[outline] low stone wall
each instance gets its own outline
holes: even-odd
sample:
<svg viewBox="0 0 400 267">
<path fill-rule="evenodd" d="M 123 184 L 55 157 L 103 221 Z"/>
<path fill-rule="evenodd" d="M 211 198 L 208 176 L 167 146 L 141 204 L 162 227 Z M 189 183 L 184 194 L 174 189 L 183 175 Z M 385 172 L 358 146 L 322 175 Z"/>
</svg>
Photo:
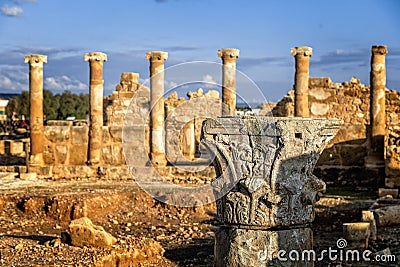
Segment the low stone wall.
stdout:
<svg viewBox="0 0 400 267">
<path fill-rule="evenodd" d="M 26 149 L 28 142 L 29 144 L 29 139 L 23 139 L 19 140 L 0 140 L 0 166 L 9 165 L 25 165 L 26 163 Z"/>
</svg>

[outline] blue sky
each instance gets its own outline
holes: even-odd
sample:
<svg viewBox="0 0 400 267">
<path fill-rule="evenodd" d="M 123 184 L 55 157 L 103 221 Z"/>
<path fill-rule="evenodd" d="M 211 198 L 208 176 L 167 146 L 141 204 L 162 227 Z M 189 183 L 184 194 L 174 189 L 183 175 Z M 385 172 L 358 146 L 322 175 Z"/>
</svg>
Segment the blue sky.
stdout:
<svg viewBox="0 0 400 267">
<path fill-rule="evenodd" d="M 69 90 L 76 92 L 88 92 L 88 63 L 83 60 L 84 52 L 101 51 L 108 54 L 108 61 L 104 65 L 105 94 L 110 94 L 119 82 L 120 72 L 138 72 L 143 80 L 149 78 L 148 63 L 144 56 L 147 51 L 160 50 L 169 52 L 169 58 L 166 62 L 167 67 L 183 62 L 197 60 L 219 62 L 217 50 L 224 47 L 240 48 L 240 56 L 236 66 L 259 86 L 268 101 L 277 101 L 293 86 L 294 60 L 290 53 L 290 47 L 306 45 L 313 47 L 313 56 L 310 62 L 310 77 L 331 77 L 334 82 L 349 81 L 353 75 L 360 78 L 363 83 L 369 84 L 370 46 L 377 44 L 387 45 L 389 50 L 387 58 L 387 88 L 400 90 L 400 1 L 392 0 L 280 1 L 188 0 L 138 0 L 134 1 L 76 0 L 0 0 L 0 92 L 7 93 L 28 90 L 28 66 L 22 62 L 25 54 L 38 53 L 48 55 L 48 62 L 45 66 L 45 88 L 58 92 Z M 204 80 L 219 81 L 218 74 L 210 73 Z M 248 98 L 259 97 L 250 92 Z M 177 81 L 167 80 L 167 84 Z"/>
</svg>

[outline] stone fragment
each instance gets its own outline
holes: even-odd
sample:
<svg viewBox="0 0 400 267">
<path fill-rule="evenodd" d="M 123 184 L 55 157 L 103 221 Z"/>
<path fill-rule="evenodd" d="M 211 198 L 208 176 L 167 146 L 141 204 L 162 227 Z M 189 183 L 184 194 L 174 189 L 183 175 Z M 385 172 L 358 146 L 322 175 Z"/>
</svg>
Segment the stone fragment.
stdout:
<svg viewBox="0 0 400 267">
<path fill-rule="evenodd" d="M 370 234 L 371 232 L 370 239 L 372 240 L 376 240 L 377 235 L 377 231 L 376 222 L 374 217 L 374 213 L 371 211 L 362 211 L 362 216 L 361 218 L 362 222 L 369 222 L 370 224 Z"/>
<path fill-rule="evenodd" d="M 374 210 L 377 226 L 382 226 L 399 225 L 400 223 L 400 205 L 390 205 L 392 206 L 388 206 L 380 208 Z"/>
<path fill-rule="evenodd" d="M 108 248 L 116 243 L 117 239 L 103 229 L 103 227 L 94 225 L 90 219 L 86 217 L 83 217 L 70 222 L 69 229 L 71 240 L 71 245 L 82 247 L 87 246 L 92 247 L 90 246 L 101 248 Z"/>
<path fill-rule="evenodd" d="M 394 198 L 398 198 L 399 194 L 399 189 L 393 189 L 383 188 L 379 188 L 378 191 L 378 195 L 379 197 L 383 197 L 389 195 L 390 195 Z"/>
<path fill-rule="evenodd" d="M 222 66 L 223 73 L 222 78 L 222 115 L 236 115 L 236 60 L 239 56 L 239 50 L 232 48 L 226 48 L 218 50 L 218 55 L 222 60 L 223 65 Z"/>
<path fill-rule="evenodd" d="M 368 246 L 368 240 L 370 236 L 370 223 L 368 222 L 357 222 L 355 223 L 344 223 L 343 226 L 343 237 L 347 240 L 347 244 L 346 249 L 366 249 Z"/>
</svg>

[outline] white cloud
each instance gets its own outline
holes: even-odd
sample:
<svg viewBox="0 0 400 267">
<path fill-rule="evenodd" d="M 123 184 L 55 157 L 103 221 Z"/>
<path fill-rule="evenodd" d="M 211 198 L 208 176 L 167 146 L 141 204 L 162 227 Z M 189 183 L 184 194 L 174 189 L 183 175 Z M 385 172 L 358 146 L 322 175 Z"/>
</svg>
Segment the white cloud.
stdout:
<svg viewBox="0 0 400 267">
<path fill-rule="evenodd" d="M 17 91 L 19 92 L 23 90 L 28 90 L 29 77 L 28 72 L 29 72 L 26 66 L 20 65 L 22 66 L 10 65 L 0 65 L 0 91 Z"/>
<path fill-rule="evenodd" d="M 207 74 L 202 77 L 202 82 L 204 83 L 203 87 L 208 88 L 215 88 L 215 87 L 217 83 L 213 77 L 212 75 L 208 74 Z"/>
<path fill-rule="evenodd" d="M 49 90 L 60 91 L 68 90 L 71 91 L 84 91 L 84 90 L 88 92 L 88 86 L 80 81 L 65 75 L 54 77 L 49 77 L 45 79 L 45 88 Z"/>
<path fill-rule="evenodd" d="M 5 5 L 1 7 L 0 10 L 4 15 L 11 17 L 19 17 L 23 15 L 23 11 L 21 7 L 15 6 L 10 7 L 7 5 Z"/>
</svg>

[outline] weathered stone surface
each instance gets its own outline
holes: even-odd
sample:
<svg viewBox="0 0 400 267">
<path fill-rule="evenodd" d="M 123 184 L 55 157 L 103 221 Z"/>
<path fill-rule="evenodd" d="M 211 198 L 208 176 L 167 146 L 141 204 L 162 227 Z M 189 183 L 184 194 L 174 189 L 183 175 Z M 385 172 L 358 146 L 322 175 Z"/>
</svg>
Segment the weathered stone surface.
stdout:
<svg viewBox="0 0 400 267">
<path fill-rule="evenodd" d="M 379 188 L 378 191 L 378 197 L 384 197 L 388 195 L 392 196 L 393 198 L 397 198 L 399 195 L 399 189 L 382 188 Z"/>
<path fill-rule="evenodd" d="M 102 148 L 102 157 L 104 164 L 111 165 L 120 165 L 125 163 L 124 160 L 123 156 L 122 149 L 121 145 L 109 145 L 111 146 L 106 146 Z"/>
<path fill-rule="evenodd" d="M 57 145 L 55 148 L 56 153 L 56 157 L 58 161 L 59 164 L 64 164 L 66 161 L 68 154 L 68 150 L 67 146 L 63 145 Z"/>
<path fill-rule="evenodd" d="M 361 220 L 364 222 L 369 222 L 370 224 L 370 228 L 369 226 L 370 232 L 370 239 L 372 240 L 376 240 L 377 235 L 377 231 L 376 222 L 374 217 L 374 213 L 371 211 L 362 211 L 362 215 Z"/>
<path fill-rule="evenodd" d="M 390 205 L 392 206 L 388 206 L 380 208 L 374 210 L 377 226 L 382 226 L 399 225 L 400 223 L 400 205 Z"/>
<path fill-rule="evenodd" d="M 275 263 L 261 262 L 260 257 L 264 250 L 275 251 L 283 250 L 288 251 L 295 245 L 297 251 L 312 248 L 312 231 L 306 227 L 314 220 L 314 207 L 317 193 L 325 190 L 325 183 L 312 174 L 313 168 L 326 144 L 330 141 L 339 129 L 341 121 L 337 120 L 294 118 L 244 117 L 220 117 L 206 120 L 203 125 L 203 142 L 215 156 L 214 165 L 218 177 L 212 183 L 217 205 L 217 218 L 228 227 L 223 227 L 216 233 L 215 266 L 274 266 Z M 287 266 L 313 266 L 312 262 L 308 264 L 301 261 L 290 261 Z M 287 227 L 299 228 L 288 230 L 276 230 Z M 271 228 L 275 230 L 265 231 Z"/>
<path fill-rule="evenodd" d="M 313 266 L 313 262 L 305 252 L 304 262 L 302 258 L 303 251 L 312 249 L 312 232 L 310 228 L 305 228 L 285 230 L 276 231 L 258 230 L 252 230 L 236 228 L 220 227 L 215 234 L 215 258 L 214 263 L 216 267 L 229 266 L 245 267 L 252 266 Z M 298 260 L 289 260 L 289 251 L 298 251 L 299 255 L 290 255 L 295 258 L 299 256 Z M 280 254 L 280 257 L 288 259 L 287 261 L 279 260 L 277 256 L 279 250 L 283 250 L 287 253 L 284 255 Z"/>
<path fill-rule="evenodd" d="M 370 235 L 370 223 L 368 222 L 359 222 L 355 223 L 344 223 L 343 226 L 343 236 L 348 242 L 346 249 L 366 249 L 368 246 L 368 242 Z"/>
<path fill-rule="evenodd" d="M 217 155 L 217 162 L 214 163 L 218 177 L 224 178 L 214 182 L 214 191 L 220 196 L 224 195 L 227 189 L 231 191 L 217 201 L 218 215 L 219 220 L 229 225 L 249 225 L 266 227 L 273 227 L 306 224 L 314 220 L 313 206 L 317 192 L 325 190 L 325 184 L 312 174 L 313 168 L 326 143 L 334 136 L 340 125 L 340 121 L 336 120 L 279 118 L 258 117 L 254 118 L 221 117 L 215 120 L 207 120 L 204 125 L 203 132 L 206 145 Z"/>
<path fill-rule="evenodd" d="M 238 49 L 230 48 L 226 48 L 218 50 L 218 55 L 222 60 L 223 65 L 222 68 L 223 73 L 222 76 L 222 115 L 236 115 L 236 60 L 239 56 L 240 51 Z"/>
<path fill-rule="evenodd" d="M 304 46 L 300 47 L 295 47 L 291 49 L 291 55 L 295 57 L 295 80 L 294 84 L 295 98 L 295 116 L 302 117 L 308 117 L 310 112 L 309 107 L 309 100 L 308 102 L 309 94 L 309 60 L 312 55 L 312 48 Z M 327 112 L 322 112 L 320 107 L 316 109 L 314 106 L 314 112 L 322 113 L 323 115 Z M 323 108 L 324 111 L 327 108 Z"/>
<path fill-rule="evenodd" d="M 71 146 L 70 150 L 69 159 L 69 163 L 72 165 L 85 165 L 87 160 L 88 146 L 87 144 L 78 144 Z"/>
<path fill-rule="evenodd" d="M 78 144 L 87 144 L 88 142 L 88 126 L 86 125 L 82 126 L 73 126 L 72 129 L 72 143 L 73 145 Z"/>
<path fill-rule="evenodd" d="M 103 227 L 94 225 L 90 219 L 86 217 L 84 217 L 71 221 L 69 226 L 69 230 L 71 238 L 72 245 L 81 247 L 86 246 L 92 246 L 102 248 L 107 248 L 112 246 L 117 241 L 115 237 L 105 231 Z"/>
<path fill-rule="evenodd" d="M 70 127 L 68 126 L 46 126 L 44 132 L 44 134 L 47 140 L 53 143 L 69 142 L 68 141 L 70 140 Z"/>
</svg>

